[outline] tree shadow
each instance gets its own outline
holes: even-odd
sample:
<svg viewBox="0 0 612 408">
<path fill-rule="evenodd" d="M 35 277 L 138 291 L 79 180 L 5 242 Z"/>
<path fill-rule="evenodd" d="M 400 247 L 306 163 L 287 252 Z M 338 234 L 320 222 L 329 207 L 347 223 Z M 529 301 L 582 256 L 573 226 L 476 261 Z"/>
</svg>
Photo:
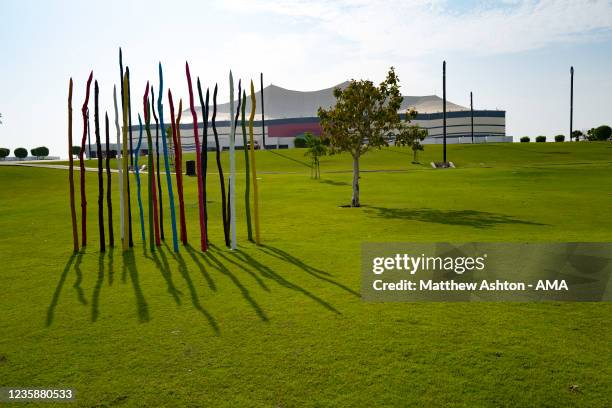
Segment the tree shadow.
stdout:
<svg viewBox="0 0 612 408">
<path fill-rule="evenodd" d="M 201 253 L 196 253 L 196 255 L 201 257 L 208 265 L 218 270 L 223 274 L 227 276 L 240 291 L 243 297 L 251 306 L 262 321 L 268 322 L 269 320 L 265 312 L 252 296 L 249 291 L 231 271 L 218 259 L 213 255 L 211 250 L 208 250 L 205 255 Z M 211 244 L 211 248 L 214 248 Z"/>
<path fill-rule="evenodd" d="M 180 252 L 176 252 L 170 251 L 169 247 L 164 243 L 165 248 L 174 258 L 179 264 L 179 272 L 187 284 L 189 290 L 192 303 L 193 307 L 205 316 L 217 336 L 220 334 L 219 326 L 213 316 L 207 311 L 201 305 L 197 291 L 189 274 L 185 261 Z M 165 250 L 160 247 L 159 251 L 160 253 Z"/>
<path fill-rule="evenodd" d="M 305 166 L 309 168 L 312 168 L 312 165 L 309 163 L 305 161 L 299 160 L 289 156 L 285 155 L 274 150 L 266 150 L 266 151 L 276 155 L 283 158 L 300 164 Z"/>
<path fill-rule="evenodd" d="M 395 208 L 375 207 L 363 205 L 367 213 L 379 218 L 402 220 L 408 220 L 449 225 L 466 226 L 470 226 L 476 228 L 488 228 L 502 224 L 517 224 L 539 226 L 543 226 L 547 224 L 517 219 L 507 215 L 481 211 L 469 210 L 441 210 L 426 208 L 413 209 L 409 208 Z"/>
<path fill-rule="evenodd" d="M 321 183 L 330 185 L 335 186 L 349 186 L 350 184 L 346 182 L 336 181 L 325 179 L 320 179 L 319 182 Z"/>
<path fill-rule="evenodd" d="M 99 313 L 99 298 L 104 279 L 104 258 L 105 254 L 101 251 L 98 256 L 98 271 L 96 283 L 93 290 L 92 299 L 91 319 L 93 323 L 97 320 Z M 112 249 L 109 250 L 112 251 Z"/>
<path fill-rule="evenodd" d="M 263 264 L 244 252 L 240 251 L 234 251 L 232 255 L 257 269 L 263 276 L 276 282 L 286 288 L 299 292 L 313 300 L 321 305 L 325 308 L 337 314 L 342 314 L 334 306 L 300 286 L 287 280 L 269 267 Z"/>
<path fill-rule="evenodd" d="M 260 245 L 260 249 L 264 252 L 283 261 L 294 265 L 303 270 L 303 271 L 316 278 L 327 282 L 338 287 L 351 294 L 357 297 L 361 297 L 361 295 L 356 291 L 330 278 L 331 274 L 307 264 L 301 260 L 285 251 L 268 245 Z"/>
<path fill-rule="evenodd" d="M 135 262 L 133 249 L 122 252 L 124 273 L 129 275 L 134 291 L 138 316 L 141 323 L 150 321 L 148 305 L 144 297 L 142 290 L 140 286 L 139 277 Z"/>
<path fill-rule="evenodd" d="M 82 252 L 72 253 L 68 259 L 65 265 L 53 295 L 52 299 L 48 308 L 47 309 L 46 326 L 48 327 L 52 324 L 54 316 L 55 309 L 58 303 L 61 292 L 66 279 L 69 272 L 74 261 L 78 258 L 82 257 Z"/>
</svg>

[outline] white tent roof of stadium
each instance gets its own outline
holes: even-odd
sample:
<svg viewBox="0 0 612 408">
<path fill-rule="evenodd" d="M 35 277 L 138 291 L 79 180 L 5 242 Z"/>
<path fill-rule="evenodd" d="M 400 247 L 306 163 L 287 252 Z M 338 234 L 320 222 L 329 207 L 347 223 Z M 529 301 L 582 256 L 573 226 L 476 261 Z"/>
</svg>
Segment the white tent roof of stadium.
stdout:
<svg viewBox="0 0 612 408">
<path fill-rule="evenodd" d="M 329 108 L 335 104 L 335 98 L 332 91 L 337 87 L 344 88 L 350 83 L 347 81 L 330 88 L 314 91 L 305 92 L 287 89 L 274 85 L 269 85 L 263 89 L 265 117 L 267 119 L 280 119 L 306 117 L 316 117 L 319 107 Z M 425 96 L 404 96 L 400 111 L 404 112 L 409 107 L 415 108 L 420 113 L 429 113 L 442 112 L 442 98 L 436 95 L 427 95 Z M 217 106 L 217 120 L 229 120 L 229 102 Z M 256 94 L 256 120 L 261 119 L 261 102 L 259 90 Z M 447 101 L 447 111 L 461 111 L 470 109 Z M 184 109 L 183 114 L 184 122 L 188 122 L 191 117 L 189 109 Z M 246 115 L 248 119 L 250 109 L 250 96 L 247 94 Z M 200 106 L 196 108 L 199 120 L 203 117 Z M 211 101 L 209 118 L 212 118 L 212 99 Z"/>
</svg>

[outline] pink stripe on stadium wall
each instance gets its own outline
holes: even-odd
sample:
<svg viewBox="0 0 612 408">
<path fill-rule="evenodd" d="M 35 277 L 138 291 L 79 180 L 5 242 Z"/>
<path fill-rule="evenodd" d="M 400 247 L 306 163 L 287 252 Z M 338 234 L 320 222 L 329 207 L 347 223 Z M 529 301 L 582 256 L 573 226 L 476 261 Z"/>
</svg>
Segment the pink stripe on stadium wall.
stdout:
<svg viewBox="0 0 612 408">
<path fill-rule="evenodd" d="M 299 123 L 295 124 L 277 124 L 268 126 L 268 135 L 271 137 L 294 137 L 304 133 L 305 132 L 310 132 L 315 135 L 319 135 L 322 133 L 322 129 L 319 123 Z"/>
</svg>

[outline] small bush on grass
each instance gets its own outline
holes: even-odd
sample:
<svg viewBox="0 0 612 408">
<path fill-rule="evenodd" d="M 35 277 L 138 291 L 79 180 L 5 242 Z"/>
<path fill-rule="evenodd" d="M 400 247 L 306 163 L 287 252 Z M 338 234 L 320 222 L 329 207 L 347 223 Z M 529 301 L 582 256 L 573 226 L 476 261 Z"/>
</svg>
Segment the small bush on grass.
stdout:
<svg viewBox="0 0 612 408">
<path fill-rule="evenodd" d="M 522 143 L 528 143 L 530 142 L 530 138 L 526 136 L 522 137 L 520 139 L 521 144 Z"/>
<path fill-rule="evenodd" d="M 538 143 L 542 143 L 546 142 L 546 136 L 540 135 L 541 136 L 537 136 L 535 140 Z"/>
<path fill-rule="evenodd" d="M 15 149 L 14 152 L 15 157 L 19 158 L 20 159 L 26 158 L 28 154 L 28 151 L 24 148 L 20 147 Z"/>
</svg>

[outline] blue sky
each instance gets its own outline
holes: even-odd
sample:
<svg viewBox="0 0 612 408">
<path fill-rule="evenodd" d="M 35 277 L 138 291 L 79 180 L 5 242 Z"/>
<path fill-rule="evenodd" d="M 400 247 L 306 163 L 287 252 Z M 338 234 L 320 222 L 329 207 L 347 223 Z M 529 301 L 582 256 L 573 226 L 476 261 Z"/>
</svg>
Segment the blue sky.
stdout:
<svg viewBox="0 0 612 408">
<path fill-rule="evenodd" d="M 569 66 L 575 65 L 575 128 L 584 129 L 612 121 L 612 3 L 608 1 L 451 1 L 291 0 L 157 1 L 103 2 L 63 1 L 48 2 L 7 0 L 1 6 L 3 21 L 0 30 L 5 57 L 0 65 L 0 112 L 4 123 L 0 127 L 0 146 L 9 148 L 47 145 L 54 155 L 66 156 L 66 105 L 68 78 L 74 77 L 75 141 L 82 130 L 79 116 L 87 75 L 92 68 L 100 86 L 100 110 L 112 112 L 112 86 L 118 83 L 118 47 L 123 47 L 124 63 L 131 67 L 133 106 L 139 107 L 147 79 L 157 88 L 157 61 L 164 65 L 166 87 L 171 86 L 175 98 L 188 96 L 183 64 L 188 59 L 193 76 L 199 76 L 205 86 L 220 83 L 219 103 L 229 99 L 227 80 L 229 69 L 244 80 L 257 79 L 261 70 L 266 82 L 296 90 L 313 90 L 331 86 L 353 77 L 381 81 L 390 65 L 396 66 L 404 95 L 441 94 L 441 61 L 446 58 L 448 70 L 448 99 L 466 106 L 473 90 L 476 108 L 507 110 L 507 133 L 514 136 L 567 133 L 569 102 Z"/>
</svg>

